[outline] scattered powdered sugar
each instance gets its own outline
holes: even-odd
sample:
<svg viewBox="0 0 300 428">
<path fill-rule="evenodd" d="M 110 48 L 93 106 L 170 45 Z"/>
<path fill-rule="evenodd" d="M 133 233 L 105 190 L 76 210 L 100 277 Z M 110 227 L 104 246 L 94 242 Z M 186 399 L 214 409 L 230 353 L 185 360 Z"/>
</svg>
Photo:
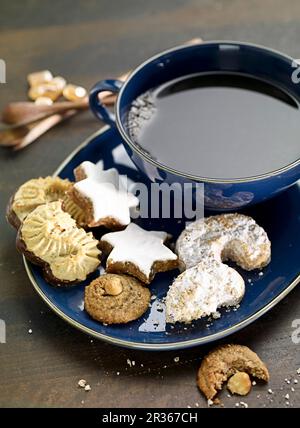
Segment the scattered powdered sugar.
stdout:
<svg viewBox="0 0 300 428">
<path fill-rule="evenodd" d="M 144 319 L 144 322 L 140 325 L 138 330 L 141 332 L 165 332 L 166 328 L 165 303 L 162 300 L 157 298 L 150 306 L 150 313 L 147 319 Z"/>
</svg>

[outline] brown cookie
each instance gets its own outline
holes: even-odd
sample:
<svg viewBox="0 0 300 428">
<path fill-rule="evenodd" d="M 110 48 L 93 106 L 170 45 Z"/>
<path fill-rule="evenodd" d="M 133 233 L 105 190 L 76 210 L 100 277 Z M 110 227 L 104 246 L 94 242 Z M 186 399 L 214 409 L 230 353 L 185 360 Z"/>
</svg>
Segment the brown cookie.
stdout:
<svg viewBox="0 0 300 428">
<path fill-rule="evenodd" d="M 137 279 L 126 275 L 108 274 L 104 274 L 93 281 L 85 289 L 85 309 L 94 320 L 109 324 L 113 324 L 126 323 L 137 319 L 143 315 L 148 309 L 151 295 L 149 290 L 143 286 Z"/>
<path fill-rule="evenodd" d="M 27 215 L 40 205 L 51 202 L 60 200 L 64 201 L 65 207 L 64 209 L 71 214 L 74 219 L 80 224 L 83 224 L 83 211 L 77 206 L 69 201 L 67 193 L 73 185 L 69 180 L 48 176 L 50 177 L 32 179 L 22 184 L 11 198 L 7 208 L 7 219 L 10 224 L 17 229 L 20 227 L 21 222 L 25 219 Z"/>
<path fill-rule="evenodd" d="M 45 279 L 51 284 L 61 286 L 67 286 L 77 283 L 86 279 L 88 275 L 96 270 L 100 263 L 100 258 L 101 252 L 98 248 L 98 241 L 93 237 L 92 233 L 88 233 L 83 229 L 78 227 L 75 221 L 69 214 L 62 210 L 61 201 L 56 201 L 39 206 L 29 213 L 20 226 L 17 237 L 17 248 L 29 260 L 33 263 L 42 266 Z"/>
<path fill-rule="evenodd" d="M 246 373 L 254 377 L 268 382 L 269 378 L 269 373 L 267 367 L 255 353 L 247 347 L 242 345 L 228 344 L 216 348 L 203 358 L 198 374 L 197 382 L 199 389 L 203 392 L 207 399 L 211 400 L 214 398 L 218 391 L 222 389 L 223 382 L 238 372 Z"/>
<path fill-rule="evenodd" d="M 150 284 L 156 273 L 163 272 L 177 268 L 178 264 L 178 258 L 164 243 L 168 236 L 166 232 L 156 231 L 147 231 L 132 222 L 125 230 L 118 232 L 113 232 L 103 235 L 100 241 L 100 247 L 104 254 L 108 256 L 106 264 L 106 271 L 113 273 L 121 273 L 130 274 L 146 284 Z"/>
</svg>

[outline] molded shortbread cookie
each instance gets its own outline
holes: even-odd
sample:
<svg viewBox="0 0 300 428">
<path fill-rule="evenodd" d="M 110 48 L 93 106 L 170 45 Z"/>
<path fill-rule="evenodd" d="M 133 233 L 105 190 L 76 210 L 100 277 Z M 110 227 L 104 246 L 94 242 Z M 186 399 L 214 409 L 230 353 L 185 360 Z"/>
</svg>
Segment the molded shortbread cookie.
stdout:
<svg viewBox="0 0 300 428">
<path fill-rule="evenodd" d="M 183 322 L 188 323 L 192 321 L 215 313 L 219 307 L 235 306 L 240 302 L 243 297 L 245 290 L 245 285 L 243 279 L 238 272 L 226 265 L 214 259 L 205 259 L 193 267 L 188 269 L 178 276 L 170 287 L 166 297 L 166 319 L 168 323 Z"/>
<path fill-rule="evenodd" d="M 80 226 L 83 222 L 84 212 L 73 202 L 68 197 L 67 193 L 73 185 L 68 179 L 62 179 L 58 177 L 50 177 L 32 179 L 21 185 L 14 195 L 11 198 L 7 208 L 7 218 L 10 224 L 14 226 L 17 230 L 20 226 L 21 222 L 25 219 L 27 215 L 40 205 L 55 201 L 62 200 L 64 205 L 64 210 L 68 212 L 78 223 Z"/>
<path fill-rule="evenodd" d="M 122 323 L 126 323 L 137 319 L 143 315 L 148 309 L 151 295 L 149 290 L 142 286 L 141 282 L 134 278 L 126 275 L 105 274 L 92 281 L 90 285 L 85 288 L 85 308 L 92 318 L 98 321 L 109 324 Z"/>
<path fill-rule="evenodd" d="M 250 217 L 240 214 L 222 214 L 198 220 L 188 225 L 178 238 L 176 245 L 176 251 L 179 257 L 181 268 L 186 269 L 194 266 L 203 259 L 209 258 L 213 258 L 219 261 L 231 260 L 235 262 L 245 270 L 249 270 L 261 268 L 265 266 L 270 262 L 271 254 L 271 244 L 265 231 Z"/>
<path fill-rule="evenodd" d="M 153 279 L 156 273 L 171 270 L 178 266 L 178 257 L 167 247 L 164 244 L 168 236 L 166 232 L 154 231 L 147 231 L 132 222 L 125 230 L 118 232 L 114 232 L 103 235 L 100 241 L 100 247 L 105 254 L 109 254 L 106 265 L 107 272 L 122 273 L 126 273 L 138 278 L 144 283 L 149 284 Z"/>
<path fill-rule="evenodd" d="M 216 348 L 203 358 L 198 374 L 197 384 L 200 389 L 208 399 L 212 400 L 220 389 L 221 391 L 224 382 L 233 375 L 238 372 L 244 372 L 254 377 L 269 382 L 269 373 L 267 367 L 255 353 L 246 346 L 228 344 Z"/>
<path fill-rule="evenodd" d="M 22 184 L 12 197 L 7 209 L 7 218 L 10 224 L 12 224 L 17 230 L 25 217 L 38 206 L 50 202 L 59 200 L 64 198 L 71 185 L 70 181 L 66 179 L 64 181 L 58 177 L 49 177 L 32 179 Z"/>
<path fill-rule="evenodd" d="M 19 229 L 17 239 L 17 248 L 24 254 L 27 259 L 36 264 L 42 266 L 45 279 L 52 284 L 60 286 L 64 285 L 67 286 L 85 280 L 89 274 L 95 271 L 99 265 L 101 252 L 98 248 L 98 241 L 93 237 L 92 233 L 88 233 L 83 229 L 78 228 L 74 219 L 67 213 L 62 210 L 60 201 L 40 205 L 34 209 L 24 220 Z"/>
<path fill-rule="evenodd" d="M 69 192 L 71 199 L 85 211 L 87 226 L 91 227 L 104 226 L 110 229 L 119 229 L 123 228 L 130 223 L 130 209 L 138 206 L 139 200 L 132 194 L 127 191 L 122 182 L 117 170 L 113 168 L 105 171 L 98 166 L 90 162 L 86 161 L 74 170 L 75 177 L 77 181 Z"/>
</svg>

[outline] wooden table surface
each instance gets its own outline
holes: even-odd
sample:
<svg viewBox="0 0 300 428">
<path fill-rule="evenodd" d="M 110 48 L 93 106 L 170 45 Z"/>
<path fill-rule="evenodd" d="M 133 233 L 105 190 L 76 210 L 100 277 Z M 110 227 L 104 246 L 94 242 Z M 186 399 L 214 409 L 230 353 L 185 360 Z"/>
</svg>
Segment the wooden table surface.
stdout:
<svg viewBox="0 0 300 428">
<path fill-rule="evenodd" d="M 15 249 L 15 232 L 7 225 L 4 217 L 5 207 L 11 193 L 23 182 L 33 177 L 51 174 L 64 158 L 100 125 L 88 111 L 51 131 L 36 143 L 19 153 L 1 150 L 0 155 L 1 192 L 0 287 L 0 318 L 6 322 L 7 339 L 5 344 L 0 344 L 0 407 L 65 407 L 156 407 L 206 407 L 206 402 L 197 389 L 195 379 L 201 358 L 211 347 L 201 347 L 178 352 L 140 352 L 118 348 L 90 338 L 62 321 L 43 303 L 33 289 L 25 273 L 21 258 Z M 0 85 L 1 96 L 0 107 L 13 100 L 26 99 L 26 75 L 33 70 L 48 68 L 75 83 L 88 87 L 102 78 L 113 77 L 137 65 L 150 55 L 194 37 L 251 41 L 284 51 L 296 58 L 300 58 L 300 5 L 298 0 L 199 1 L 195 0 L 149 1 L 82 1 L 38 2 L 34 0 L 14 1 L 2 0 L 0 7 L 0 55 L 7 63 L 7 84 Z M 269 386 L 257 385 L 248 397 L 242 399 L 251 407 L 277 407 L 286 406 L 285 394 L 290 394 L 290 406 L 300 406 L 300 383 L 292 385 L 300 360 L 299 346 L 291 342 L 292 320 L 300 318 L 299 291 L 297 287 L 290 295 L 262 319 L 226 340 L 248 345 L 260 355 L 270 368 L 271 380 Z M 228 396 L 225 390 L 221 395 L 225 407 L 234 407 L 241 399 Z M 80 378 L 86 379 L 92 388 L 89 393 L 77 387 Z M 134 368 L 127 365 L 127 359 L 136 361 Z M 289 385 L 284 379 L 293 379 Z M 266 392 L 270 387 L 274 394 Z M 178 356 L 179 362 L 173 360 Z"/>
</svg>

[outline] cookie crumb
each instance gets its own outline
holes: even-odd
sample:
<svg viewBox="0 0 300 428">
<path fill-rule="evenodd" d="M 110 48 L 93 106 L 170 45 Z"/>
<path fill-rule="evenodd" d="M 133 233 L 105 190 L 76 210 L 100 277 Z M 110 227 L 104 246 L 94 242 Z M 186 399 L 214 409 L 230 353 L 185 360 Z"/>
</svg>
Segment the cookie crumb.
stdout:
<svg viewBox="0 0 300 428">
<path fill-rule="evenodd" d="M 213 319 L 217 319 L 221 317 L 221 313 L 217 311 L 212 314 Z"/>
<path fill-rule="evenodd" d="M 82 388 L 85 388 L 86 384 L 87 386 L 87 381 L 84 379 L 80 379 L 78 382 L 78 386 Z"/>
</svg>

